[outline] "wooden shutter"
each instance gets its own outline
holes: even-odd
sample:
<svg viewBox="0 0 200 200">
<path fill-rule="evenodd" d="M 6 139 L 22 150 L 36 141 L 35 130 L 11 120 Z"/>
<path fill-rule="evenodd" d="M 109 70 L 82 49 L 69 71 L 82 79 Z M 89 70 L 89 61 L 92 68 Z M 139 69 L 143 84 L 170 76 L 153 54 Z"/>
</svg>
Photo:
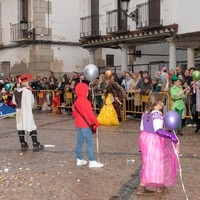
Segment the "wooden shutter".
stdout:
<svg viewBox="0 0 200 200">
<path fill-rule="evenodd" d="M 91 21 L 91 35 L 94 36 L 98 36 L 99 34 L 99 0 L 91 0 L 91 18 L 92 16 Z"/>
<path fill-rule="evenodd" d="M 106 55 L 106 65 L 107 67 L 114 66 L 114 55 Z"/>
<path fill-rule="evenodd" d="M 160 25 L 160 0 L 149 0 L 149 26 L 156 26 Z"/>
<path fill-rule="evenodd" d="M 22 11 L 21 16 L 22 14 L 21 19 L 23 18 L 28 21 L 28 0 L 21 0 L 22 6 Z"/>
</svg>

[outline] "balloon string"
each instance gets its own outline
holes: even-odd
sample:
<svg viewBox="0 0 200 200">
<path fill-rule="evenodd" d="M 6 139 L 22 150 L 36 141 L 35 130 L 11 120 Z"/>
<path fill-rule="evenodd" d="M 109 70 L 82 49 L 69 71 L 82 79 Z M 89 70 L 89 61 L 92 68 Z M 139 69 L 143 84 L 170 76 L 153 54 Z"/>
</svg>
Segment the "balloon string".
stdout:
<svg viewBox="0 0 200 200">
<path fill-rule="evenodd" d="M 176 156 L 178 161 L 179 167 L 180 177 L 182 188 L 186 198 L 186 200 L 189 200 L 186 192 L 185 187 L 183 182 L 182 171 L 181 165 L 178 153 L 178 149 L 176 149 L 176 148 L 173 142 L 172 141 L 172 145 Z M 176 131 L 173 131 L 176 138 L 177 138 L 178 142 L 177 144 L 179 145 L 179 141 L 177 136 L 175 132 Z"/>
<path fill-rule="evenodd" d="M 97 153 L 97 160 L 99 163 L 99 147 L 98 134 L 98 129 L 97 127 L 96 134 L 96 139 Z"/>
<path fill-rule="evenodd" d="M 91 87 L 91 81 L 89 84 L 89 88 L 91 89 L 92 103 L 92 105 L 94 106 L 95 114 L 96 112 L 96 105 L 95 98 L 94 89 L 92 85 Z"/>
</svg>

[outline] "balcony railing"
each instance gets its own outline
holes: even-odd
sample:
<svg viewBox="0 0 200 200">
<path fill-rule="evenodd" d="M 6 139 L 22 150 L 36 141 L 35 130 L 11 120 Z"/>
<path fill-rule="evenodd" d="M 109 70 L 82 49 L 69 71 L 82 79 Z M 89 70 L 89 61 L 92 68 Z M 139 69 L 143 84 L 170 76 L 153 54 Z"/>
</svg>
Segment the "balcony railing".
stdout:
<svg viewBox="0 0 200 200">
<path fill-rule="evenodd" d="M 160 0 L 153 0 L 148 2 L 140 4 L 139 3 L 136 7 L 137 13 L 136 27 L 137 29 L 146 28 L 152 28 L 159 27 L 163 25 L 163 21 L 164 20 L 160 19 Z"/>
<path fill-rule="evenodd" d="M 107 34 L 111 34 L 123 32 L 126 32 L 130 30 L 130 28 L 131 27 L 127 26 L 127 18 L 125 14 L 124 16 L 124 12 L 121 10 L 111 10 L 113 11 L 108 11 L 107 14 L 107 21 L 106 32 Z"/>
<path fill-rule="evenodd" d="M 14 24 L 10 24 L 11 37 L 11 41 L 15 41 L 15 42 L 19 41 L 30 40 L 35 40 L 35 30 L 36 29 L 32 28 L 32 22 L 19 22 L 21 23 Z"/>
<path fill-rule="evenodd" d="M 100 36 L 99 25 L 99 15 L 94 15 L 90 16 L 84 17 L 80 19 L 80 36 L 81 38 L 86 37 L 96 37 Z"/>
</svg>

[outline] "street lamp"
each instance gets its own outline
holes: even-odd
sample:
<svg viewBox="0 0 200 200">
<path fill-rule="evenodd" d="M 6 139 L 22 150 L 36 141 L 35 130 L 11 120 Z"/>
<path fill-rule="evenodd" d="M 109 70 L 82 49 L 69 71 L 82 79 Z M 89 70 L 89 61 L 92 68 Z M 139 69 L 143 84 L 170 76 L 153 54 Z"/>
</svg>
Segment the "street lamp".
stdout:
<svg viewBox="0 0 200 200">
<path fill-rule="evenodd" d="M 127 12 L 128 10 L 129 5 L 130 1 L 131 0 L 121 0 L 121 7 L 122 11 Z"/>
<path fill-rule="evenodd" d="M 31 39 L 32 38 L 34 42 L 35 40 L 36 35 L 35 32 L 35 28 L 34 28 L 30 30 L 30 26 L 29 28 L 30 22 L 28 22 L 25 18 L 24 16 L 20 22 L 20 37 L 21 37 L 20 39 L 24 38 L 28 39 L 27 38 Z"/>
<path fill-rule="evenodd" d="M 20 22 L 20 28 L 22 32 L 23 37 L 24 39 L 27 35 L 28 27 L 28 22 L 25 18 L 24 16 Z"/>
<path fill-rule="evenodd" d="M 130 18 L 137 23 L 138 17 L 138 10 L 137 9 L 133 11 L 129 14 L 128 13 L 129 6 L 130 0 L 121 0 L 121 8 L 125 15 L 125 17 L 129 17 Z"/>
<path fill-rule="evenodd" d="M 22 31 L 27 31 L 28 27 L 28 23 L 26 19 L 25 20 L 24 16 L 20 22 L 20 27 Z"/>
</svg>

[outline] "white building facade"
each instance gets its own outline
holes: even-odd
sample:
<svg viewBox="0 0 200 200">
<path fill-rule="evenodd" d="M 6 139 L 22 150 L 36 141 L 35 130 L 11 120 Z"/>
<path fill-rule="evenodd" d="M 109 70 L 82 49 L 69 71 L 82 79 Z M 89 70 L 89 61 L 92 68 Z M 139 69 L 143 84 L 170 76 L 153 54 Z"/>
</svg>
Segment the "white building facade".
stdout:
<svg viewBox="0 0 200 200">
<path fill-rule="evenodd" d="M 89 23 L 88 28 L 86 28 L 87 20 L 82 19 L 82 40 L 81 38 L 82 47 L 87 48 L 106 49 L 113 48 L 121 50 L 121 55 L 113 55 L 119 59 L 113 59 L 114 65 L 120 65 L 122 69 L 127 70 L 132 66 L 134 71 L 137 71 L 146 69 L 150 70 L 152 75 L 153 73 L 164 65 L 174 69 L 178 65 L 185 67 L 194 67 L 195 65 L 194 60 L 195 50 L 198 50 L 199 46 L 199 19 L 198 7 L 200 3 L 198 0 L 194 0 L 192 3 L 186 0 L 178 0 L 175 2 L 171 0 L 110 0 L 102 1 L 94 0 L 93 1 L 87 0 L 87 5 L 92 8 L 87 10 L 86 15 L 95 21 L 92 9 L 97 10 L 95 7 L 99 7 L 99 31 L 99 35 L 97 32 L 97 27 L 90 25 L 90 20 Z M 122 3 L 129 3 L 128 13 L 123 7 Z M 185 17 L 187 12 L 191 13 L 189 17 Z M 102 49 L 102 54 L 105 56 Z"/>
<path fill-rule="evenodd" d="M 80 5 L 78 0 L 71 3 L 61 0 L 0 0 L 0 75 L 5 77 L 5 76 L 10 74 L 17 75 L 26 72 L 33 74 L 37 74 L 42 76 L 47 75 L 50 70 L 54 71 L 56 73 L 62 73 L 76 71 L 80 72 L 89 62 L 89 51 L 80 47 L 79 38 L 80 40 Z"/>
<path fill-rule="evenodd" d="M 174 2 L 173 0 L 130 0 L 129 8 L 127 12 L 123 9 L 121 2 L 126 3 L 126 0 L 86 0 L 68 1 L 60 0 L 0 0 L 0 76 L 4 76 L 12 74 L 17 75 L 26 72 L 34 74 L 45 75 L 51 70 L 57 73 L 65 73 L 75 71 L 82 72 L 85 66 L 90 63 L 96 64 L 99 67 L 105 67 L 113 69 L 120 69 L 137 71 L 149 69 L 152 74 L 164 65 L 174 69 L 178 65 L 183 65 L 189 67 L 195 66 L 194 60 L 195 50 L 199 48 L 200 44 L 200 23 L 198 19 L 200 16 L 198 9 L 200 4 L 199 0 L 193 0 L 193 2 L 186 0 L 178 0 Z"/>
</svg>

